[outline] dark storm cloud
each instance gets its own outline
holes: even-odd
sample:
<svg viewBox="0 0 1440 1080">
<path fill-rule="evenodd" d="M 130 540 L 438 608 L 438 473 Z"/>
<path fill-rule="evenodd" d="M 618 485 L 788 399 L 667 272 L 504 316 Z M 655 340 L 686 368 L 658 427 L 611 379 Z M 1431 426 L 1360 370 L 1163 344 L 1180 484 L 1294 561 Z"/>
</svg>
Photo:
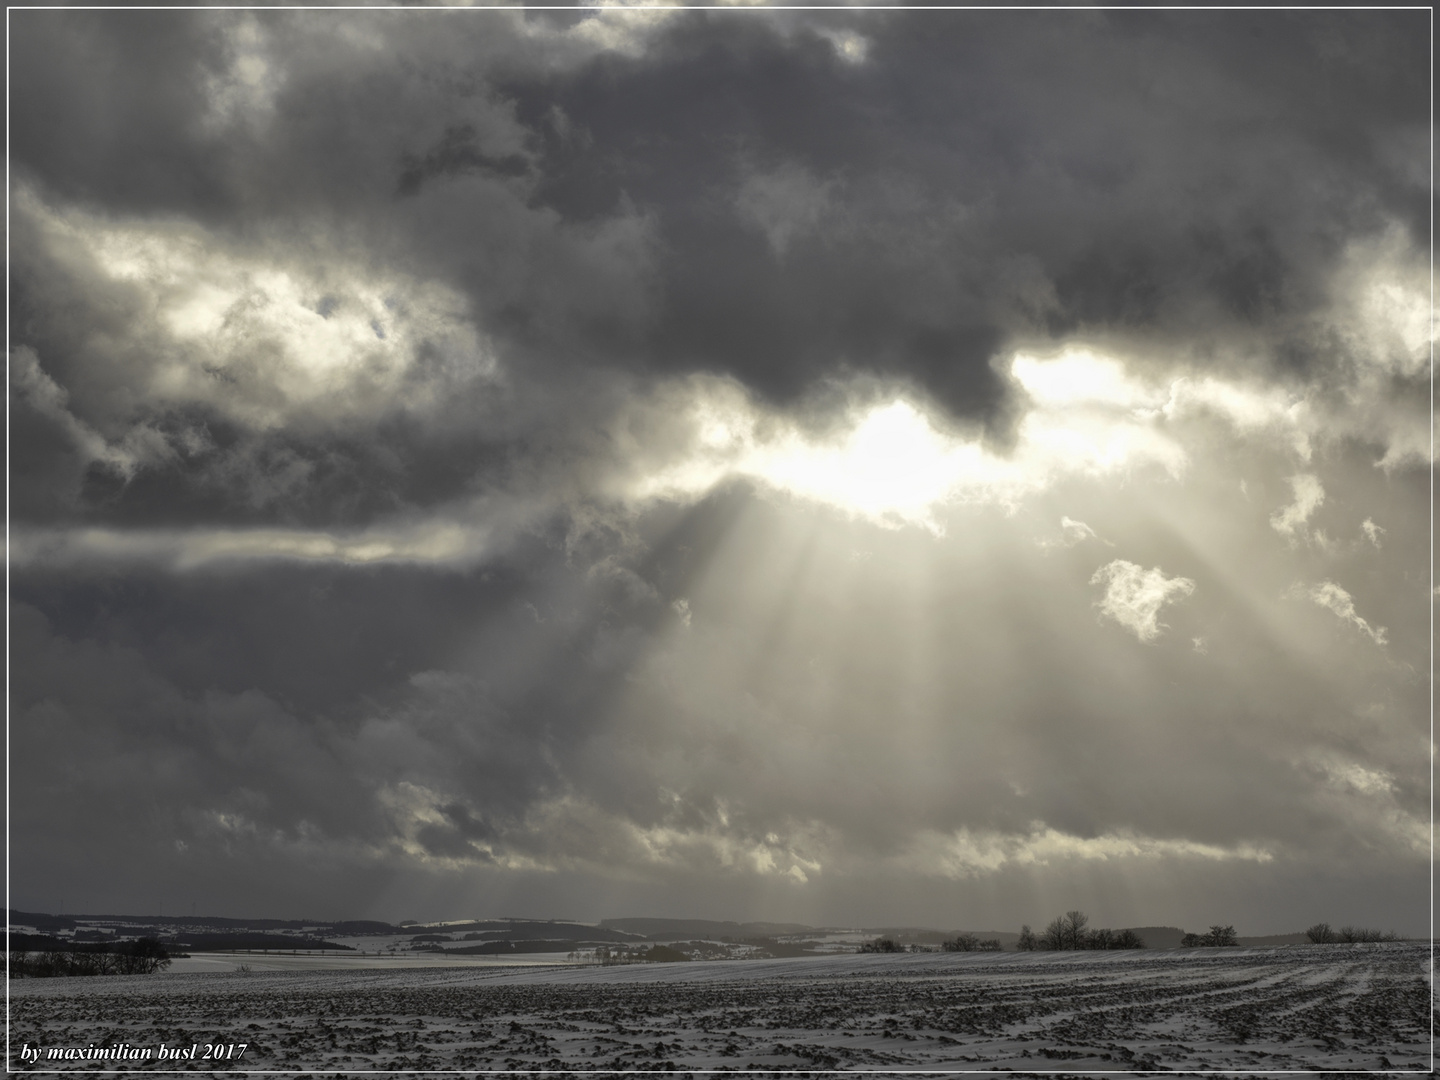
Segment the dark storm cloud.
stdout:
<svg viewBox="0 0 1440 1080">
<path fill-rule="evenodd" d="M 641 63 L 599 62 L 567 86 L 542 88 L 544 108 L 557 96 L 569 124 L 589 137 L 582 152 L 560 152 L 539 193 L 569 215 L 612 205 L 622 192 L 643 208 L 656 207 L 666 244 L 664 306 L 649 352 L 657 363 L 730 372 L 773 396 L 792 397 L 839 366 L 911 376 L 962 414 L 985 413 L 1002 393 L 987 363 L 1011 333 L 1134 324 L 1192 330 L 1199 321 L 1247 323 L 1317 304 L 1320 274 L 1346 235 L 1395 214 L 1418 232 L 1425 218 L 1424 190 L 1409 175 L 1375 175 L 1374 141 L 1418 135 L 1425 120 L 1421 39 L 1376 41 L 1372 24 L 1351 38 L 1349 21 L 1326 26 L 1295 19 L 1186 13 L 1163 16 L 974 12 L 944 25 L 874 12 L 814 23 L 867 36 L 865 63 L 847 63 L 825 38 L 796 25 L 782 38 L 770 22 L 731 14 L 682 18 Z M 736 210 L 747 176 L 788 169 L 825 191 L 824 206 L 780 252 Z M 1355 63 L 1355 54 L 1379 48 L 1396 64 Z"/>
<path fill-rule="evenodd" d="M 184 18 L 168 12 L 78 12 L 56 9 L 24 13 L 16 27 L 9 72 L 15 106 L 11 117 L 12 167 L 21 174 L 32 171 L 62 197 L 96 202 L 118 212 L 192 213 L 212 203 L 224 186 L 228 163 L 198 136 L 204 74 L 224 61 L 225 47 L 214 20 Z"/>
<path fill-rule="evenodd" d="M 432 888 L 460 905 L 500 896 L 571 899 L 597 917 L 603 894 L 730 917 L 885 918 L 899 881 L 927 920 L 959 894 L 1005 917 L 1069 890 L 1138 909 L 1228 896 L 1260 920 L 1268 881 L 1292 898 L 1348 872 L 1414 885 L 1423 815 L 1424 523 L 1428 325 L 1417 288 L 1429 206 L 1427 13 L 718 11 L 14 12 L 12 18 L 12 700 L 19 907 L 105 866 L 126 903 L 148 903 L 147 881 L 200 882 L 223 905 L 363 904 L 334 914 L 393 917 Z M 1103 355 L 1011 368 L 1004 361 L 1081 343 Z"/>
<path fill-rule="evenodd" d="M 1308 372 L 1325 363 L 1326 342 L 1293 329 L 1325 301 L 1324 286 L 1348 239 L 1396 221 L 1418 238 L 1424 222 L 1424 39 L 1408 27 L 1424 13 L 768 13 L 724 11 L 596 19 L 618 42 L 507 13 L 23 13 L 16 26 L 13 168 L 44 197 L 115 219 L 193 219 L 209 232 L 202 242 L 262 263 L 282 260 L 313 284 L 315 310 L 328 312 L 324 282 L 376 267 L 453 287 L 509 379 L 504 399 L 418 361 L 413 375 L 451 402 L 405 424 L 406 393 L 350 422 L 317 401 L 303 430 L 239 428 L 220 398 L 224 378 L 244 392 L 243 348 L 214 370 L 210 402 L 144 401 L 123 390 L 153 374 L 156 333 L 124 286 L 85 278 L 17 224 L 16 335 L 70 393 L 75 413 L 112 437 L 137 423 L 208 431 L 189 461 L 124 487 L 90 474 L 82 502 L 99 512 L 174 515 L 186 502 L 249 519 L 369 518 L 407 503 L 440 501 L 505 476 L 493 442 L 520 439 L 572 458 L 584 452 L 564 435 L 615 406 L 613 372 L 649 377 L 705 370 L 734 376 L 764 397 L 790 403 L 835 374 L 870 373 L 913 382 L 959 415 L 1006 425 L 1008 388 L 991 364 L 1011 340 L 1124 330 L 1165 338 L 1254 339 L 1259 354 Z M 389 460 L 364 445 L 379 422 Z"/>
<path fill-rule="evenodd" d="M 1425 218 L 1424 188 L 1402 172 L 1376 176 L 1374 142 L 1419 135 L 1425 119 L 1423 40 L 1342 21 L 1206 14 L 971 13 L 944 22 L 873 13 L 815 18 L 813 25 L 866 35 L 865 62 L 849 63 L 809 26 L 777 36 L 773 22 L 732 13 L 684 17 L 640 65 L 606 59 L 565 85 L 545 84 L 520 98 L 522 116 L 541 117 L 557 98 L 570 125 L 588 136 L 582 151 L 560 145 L 539 194 L 568 215 L 610 210 L 621 194 L 658 211 L 666 245 L 664 307 L 649 352 L 657 363 L 731 372 L 767 393 L 790 398 L 837 366 L 909 375 L 961 413 L 984 413 L 1002 393 L 987 364 L 1008 335 L 1122 324 L 1191 329 L 1200 321 L 1247 323 L 1314 305 L 1324 266 L 1348 233 L 1395 214 L 1419 232 Z M 787 168 L 824 190 L 824 206 L 780 252 L 754 226 L 737 228 L 736 197 L 748 176 Z M 1356 55 L 1379 50 L 1395 63 L 1357 63 Z"/>
<path fill-rule="evenodd" d="M 227 880 L 226 860 L 278 861 L 292 875 L 311 857 L 357 871 L 407 857 L 462 859 L 473 865 L 528 849 L 525 820 L 536 805 L 564 792 L 627 666 L 616 639 L 637 642 L 669 614 L 645 586 L 638 594 L 620 573 L 586 575 L 566 568 L 563 549 L 541 544 L 535 558 L 461 576 L 413 571 L 361 573 L 277 569 L 268 575 L 210 573 L 181 584 L 162 574 L 34 576 L 18 584 L 12 609 L 15 655 L 25 662 L 10 699 L 15 744 L 16 863 L 25 879 L 86 880 L 80 869 L 111 852 L 135 867 L 116 887 L 132 895 L 155 868 L 172 888 L 189 873 Z M 235 893 L 200 883 L 212 902 L 267 904 L 264 886 Z"/>
</svg>

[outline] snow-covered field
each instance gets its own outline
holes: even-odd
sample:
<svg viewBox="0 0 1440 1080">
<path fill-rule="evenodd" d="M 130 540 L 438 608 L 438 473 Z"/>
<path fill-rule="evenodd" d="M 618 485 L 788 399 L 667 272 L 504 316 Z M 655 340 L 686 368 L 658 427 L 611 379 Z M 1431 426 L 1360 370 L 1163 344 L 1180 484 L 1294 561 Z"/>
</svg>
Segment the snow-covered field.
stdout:
<svg viewBox="0 0 1440 1080">
<path fill-rule="evenodd" d="M 237 952 L 233 953 L 199 953 L 174 959 L 165 977 L 181 974 L 226 972 L 244 969 L 252 972 L 333 970 L 340 971 L 374 970 L 393 971 L 413 969 L 477 969 L 486 970 L 559 966 L 573 966 L 564 953 L 474 956 L 459 956 L 436 953 L 361 954 L 336 952 L 287 954 L 276 952 Z"/>
<path fill-rule="evenodd" d="M 853 955 L 781 960 L 593 967 L 472 964 L 448 967 L 175 972 L 152 976 L 17 981 L 11 984 L 11 1068 L 57 1067 L 52 1061 L 20 1062 L 20 1047 L 248 1045 L 243 1059 L 201 1069 L 317 1070 L 774 1068 L 779 1069 L 1012 1069 L 1016 1071 L 1414 1069 L 1430 1068 L 1431 993 L 1429 947 L 1397 944 L 1085 953 Z M 158 1068 L 158 1062 L 107 1063 L 108 1068 Z"/>
</svg>

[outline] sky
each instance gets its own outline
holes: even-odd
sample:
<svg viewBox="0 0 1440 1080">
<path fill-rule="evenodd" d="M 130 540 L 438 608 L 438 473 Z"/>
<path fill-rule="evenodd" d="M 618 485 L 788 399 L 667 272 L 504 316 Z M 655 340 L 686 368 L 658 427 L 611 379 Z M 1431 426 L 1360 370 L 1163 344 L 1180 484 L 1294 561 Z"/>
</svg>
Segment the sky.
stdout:
<svg viewBox="0 0 1440 1080">
<path fill-rule="evenodd" d="M 656 916 L 1009 930 L 1079 908 L 1098 926 L 1233 924 L 1242 934 L 1289 933 L 1321 920 L 1419 934 L 1430 927 L 1431 313 L 1429 11 L 784 10 L 725 6 L 714 10 L 22 10 L 10 12 L 9 362 L 10 900 L 22 910 L 337 919 Z"/>
</svg>

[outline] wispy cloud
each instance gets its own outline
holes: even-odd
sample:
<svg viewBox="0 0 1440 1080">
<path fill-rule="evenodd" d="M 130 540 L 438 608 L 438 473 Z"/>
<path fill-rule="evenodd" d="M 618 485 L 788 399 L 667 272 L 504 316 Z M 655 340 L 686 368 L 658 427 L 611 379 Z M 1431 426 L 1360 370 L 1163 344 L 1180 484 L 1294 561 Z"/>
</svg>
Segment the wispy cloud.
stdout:
<svg viewBox="0 0 1440 1080">
<path fill-rule="evenodd" d="M 350 565 L 401 564 L 472 566 L 485 556 L 490 528 L 443 519 L 351 531 L 271 528 L 119 529 L 91 528 L 67 529 L 16 528 L 12 531 L 9 553 L 13 566 L 56 569 L 101 565 L 122 567 L 128 564 L 185 571 L 213 565 L 278 562 Z"/>
<path fill-rule="evenodd" d="M 1328 580 L 1311 587 L 1296 585 L 1290 591 L 1289 596 L 1308 599 L 1328 610 L 1366 635 L 1377 645 L 1383 646 L 1387 644 L 1387 629 L 1383 626 L 1373 626 L 1357 613 L 1354 601 L 1350 593 L 1337 583 Z"/>
<path fill-rule="evenodd" d="M 1129 630 L 1142 642 L 1154 641 L 1165 627 L 1157 620 L 1161 607 L 1189 596 L 1196 588 L 1195 581 L 1182 577 L 1167 578 L 1159 567 L 1146 570 L 1131 562 L 1117 559 L 1099 568 L 1091 578 L 1091 585 L 1105 585 L 1105 595 L 1098 603 L 1102 614 Z"/>
<path fill-rule="evenodd" d="M 989 875 L 1008 867 L 1029 867 L 1071 863 L 1111 863 L 1119 865 L 1136 862 L 1162 861 L 1172 864 L 1190 861 L 1212 862 L 1235 861 L 1265 863 L 1273 861 L 1273 854 L 1262 845 L 1243 843 L 1228 847 L 1181 838 L 1159 838 L 1128 830 L 1084 837 L 1066 833 L 1037 821 L 1027 832 L 1012 834 L 961 829 L 948 836 L 930 832 L 918 838 L 906 861 L 931 873 L 954 878 Z"/>
<path fill-rule="evenodd" d="M 1310 474 L 1297 474 L 1289 479 L 1293 494 L 1293 501 L 1273 514 L 1270 519 L 1272 528 L 1292 543 L 1307 536 L 1309 519 L 1325 501 L 1325 492 L 1317 476 Z"/>
</svg>

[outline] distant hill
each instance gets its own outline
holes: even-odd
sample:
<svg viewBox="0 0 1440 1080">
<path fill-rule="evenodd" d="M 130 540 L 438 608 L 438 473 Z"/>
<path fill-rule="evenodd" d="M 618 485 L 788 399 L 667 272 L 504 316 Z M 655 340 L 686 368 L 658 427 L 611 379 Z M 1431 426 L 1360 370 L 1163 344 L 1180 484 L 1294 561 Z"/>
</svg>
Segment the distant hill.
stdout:
<svg viewBox="0 0 1440 1080">
<path fill-rule="evenodd" d="M 7 909 L 7 921 L 10 926 L 28 926 L 40 931 L 75 930 L 77 923 L 69 917 Z"/>
<path fill-rule="evenodd" d="M 1182 928 L 1170 926 L 1145 926 L 1128 928 L 1143 940 L 1147 948 L 1154 949 L 1171 949 L 1180 947 L 1180 943 L 1186 932 Z"/>
<path fill-rule="evenodd" d="M 342 949 L 326 938 L 405 934 L 450 951 L 485 953 L 563 951 L 604 943 L 729 941 L 762 944 L 773 953 L 786 952 L 799 936 L 835 934 L 891 938 L 901 943 L 934 948 L 964 932 L 983 940 L 997 940 L 1005 950 L 1016 948 L 1017 932 L 973 929 L 946 931 L 923 927 L 820 928 L 794 923 L 639 917 L 605 919 L 596 924 L 550 919 L 499 918 L 441 922 L 393 924 L 375 920 L 307 920 L 202 916 L 58 915 L 7 909 L 9 926 L 43 935 L 71 935 L 74 940 L 102 940 L 95 927 L 124 936 L 155 936 L 199 950 L 219 948 Z M 1152 949 L 1178 949 L 1186 931 L 1176 926 L 1130 927 Z M 1237 938 L 1241 946 L 1272 947 L 1307 943 L 1303 932 Z"/>
<path fill-rule="evenodd" d="M 164 940 L 166 947 L 200 952 L 215 951 L 228 951 L 245 949 L 278 951 L 315 950 L 353 951 L 351 947 L 315 938 L 257 932 L 239 933 L 180 933 Z"/>
<path fill-rule="evenodd" d="M 349 920 L 333 923 L 319 924 L 328 928 L 331 935 L 387 935 L 401 933 L 399 928 L 388 923 L 370 920 Z"/>
<path fill-rule="evenodd" d="M 1266 947 L 1308 943 L 1310 938 L 1303 932 L 1294 932 L 1296 933 L 1251 937 L 1238 937 L 1238 943 L 1242 946 L 1249 946 Z"/>
<path fill-rule="evenodd" d="M 371 919 L 352 919 L 334 923 L 311 919 L 230 919 L 218 916 L 162 916 L 156 914 L 47 914 L 10 909 L 8 923 L 12 926 L 28 926 L 45 933 L 54 933 L 58 930 L 76 930 L 80 924 L 114 927 L 123 930 L 134 930 L 138 927 L 148 927 L 148 933 L 209 933 L 214 936 L 229 933 L 262 933 L 289 930 L 307 930 L 313 935 L 329 936 L 394 935 L 403 931 L 396 926 Z"/>
<path fill-rule="evenodd" d="M 501 919 L 459 923 L 428 924 L 406 927 L 407 930 L 423 929 L 431 932 L 426 938 L 435 933 L 453 936 L 458 935 L 472 939 L 525 941 L 544 940 L 567 942 L 617 942 L 645 940 L 644 935 L 609 927 L 567 922 Z"/>
<path fill-rule="evenodd" d="M 1000 942 L 1002 948 L 1013 948 L 1019 937 L 1018 933 L 1013 932 L 986 930 L 963 930 L 943 931 L 926 928 L 908 927 L 884 927 L 880 928 L 864 928 L 860 931 L 868 936 L 891 938 L 902 944 L 914 943 L 923 945 L 936 946 L 964 934 L 970 934 L 983 941 L 994 940 Z"/>
<path fill-rule="evenodd" d="M 600 927 L 642 936 L 653 941 L 673 941 L 697 938 L 708 939 L 723 939 L 770 938 L 780 935 L 800 934 L 814 932 L 815 928 L 802 924 L 759 922 L 740 922 L 685 919 L 644 918 L 601 919 Z"/>
<path fill-rule="evenodd" d="M 28 926 L 44 931 L 75 929 L 77 924 L 167 927 L 172 926 L 203 927 L 216 932 L 229 930 L 256 931 L 320 929 L 333 935 L 392 934 L 402 932 L 390 923 L 370 920 L 357 920 L 333 922 L 322 920 L 287 920 L 263 918 L 252 919 L 228 917 L 171 915 L 130 915 L 98 914 L 59 916 L 8 909 L 7 922 L 12 926 Z"/>
<path fill-rule="evenodd" d="M 12 952 L 20 953 L 59 950 L 71 947 L 73 942 L 59 939 L 45 934 L 30 934 L 11 931 L 9 935 L 9 946 Z"/>
<path fill-rule="evenodd" d="M 582 944 L 595 944 L 573 940 L 542 939 L 528 940 L 496 940 L 474 945 L 452 945 L 438 950 L 446 954 L 473 955 L 497 955 L 527 953 L 567 953 L 573 951 Z"/>
</svg>

